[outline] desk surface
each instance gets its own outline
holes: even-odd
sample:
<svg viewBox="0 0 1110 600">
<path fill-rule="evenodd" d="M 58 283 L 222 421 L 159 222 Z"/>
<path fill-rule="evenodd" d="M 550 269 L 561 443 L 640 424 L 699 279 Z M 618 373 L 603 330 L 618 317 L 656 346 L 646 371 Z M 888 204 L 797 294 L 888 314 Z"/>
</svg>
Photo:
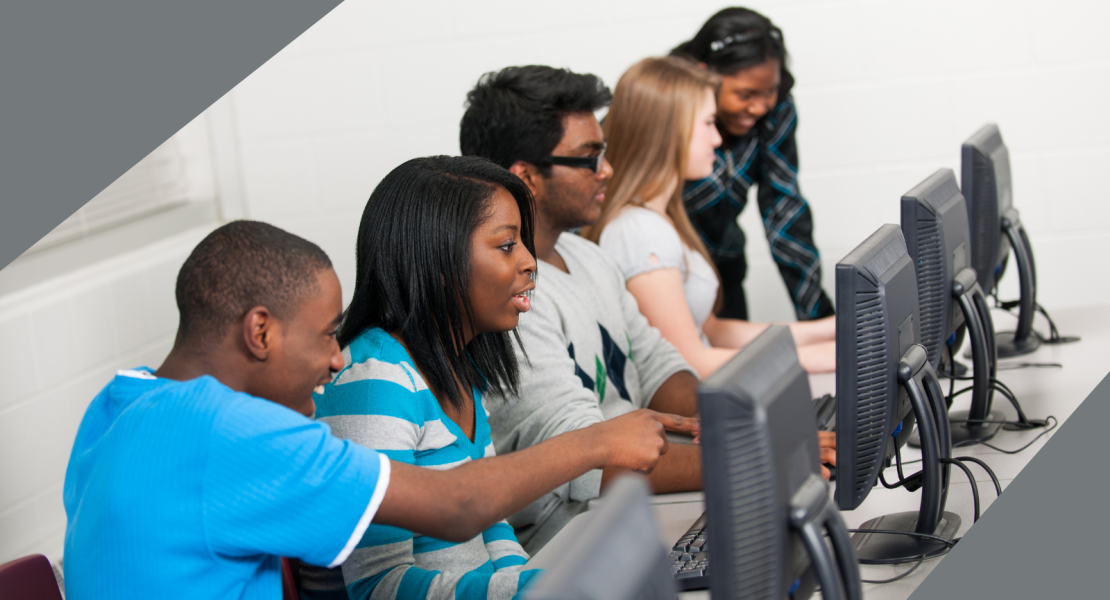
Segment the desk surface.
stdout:
<svg viewBox="0 0 1110 600">
<path fill-rule="evenodd" d="M 1033 354 L 1000 361 L 997 377 L 1014 391 L 1027 417 L 1033 419 L 1054 415 L 1062 424 L 1110 370 L 1110 327 L 1102 307 L 1052 312 L 1061 335 L 1081 335 L 1081 342 L 1055 346 L 1044 345 Z M 652 501 L 663 543 L 668 549 L 704 511 L 702 493 L 656 495 Z M 877 485 L 858 509 L 841 513 L 848 528 L 855 528 L 871 518 L 897 512 L 918 510 L 921 492 L 909 493 L 904 490 L 888 490 Z M 1004 490 L 1049 438 L 1057 432 L 1058 427 L 1021 453 L 1010 455 L 982 446 L 959 448 L 953 455 L 978 457 L 991 466 Z M 584 527 L 588 527 L 595 503 L 591 503 L 591 511 L 578 516 L 529 562 L 529 567 L 547 567 L 567 551 Z M 864 596 L 869 599 L 896 600 L 907 598 L 942 558 L 925 562 L 907 578 L 888 584 L 864 584 Z M 959 515 L 963 522 L 957 535 L 963 536 L 972 524 L 973 513 L 971 487 L 962 471 L 954 468 L 946 509 Z M 1019 432 L 1001 432 L 991 443 L 1003 449 L 1017 449 L 1035 438 L 1041 430 Z M 988 475 L 979 467 L 970 465 L 979 487 L 981 510 L 985 511 L 994 500 L 994 491 Z M 861 578 L 875 580 L 892 578 L 912 566 L 861 566 Z M 834 391 L 835 377 L 831 375 L 811 376 L 811 390 L 815 398 Z M 1004 398 L 996 394 L 992 409 L 1003 414 L 1008 419 L 1016 419 L 1016 412 Z M 995 330 L 1012 330 L 1015 319 L 1006 313 L 994 311 Z M 955 400 L 952 410 L 967 410 L 970 396 L 966 393 Z M 1024 363 L 1060 363 L 1062 368 L 1027 367 L 1018 369 L 1013 368 Z M 903 449 L 903 461 L 920 459 L 920 451 L 907 447 Z M 708 591 L 682 593 L 684 599 L 709 598 Z M 1037 330 L 1046 330 L 1047 326 L 1039 317 L 1035 324 Z M 888 481 L 897 477 L 892 468 L 888 473 Z"/>
</svg>

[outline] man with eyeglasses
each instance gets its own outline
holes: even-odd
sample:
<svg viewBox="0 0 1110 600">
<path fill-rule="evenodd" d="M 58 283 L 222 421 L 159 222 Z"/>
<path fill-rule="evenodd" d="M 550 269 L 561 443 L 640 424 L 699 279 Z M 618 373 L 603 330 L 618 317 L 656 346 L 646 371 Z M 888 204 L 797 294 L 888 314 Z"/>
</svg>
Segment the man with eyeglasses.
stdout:
<svg viewBox="0 0 1110 600">
<path fill-rule="evenodd" d="M 695 415 L 697 377 L 679 353 L 641 316 L 634 298 L 626 291 L 622 274 L 596 245 L 570 232 L 599 220 L 606 183 L 613 171 L 604 158 L 605 138 L 594 112 L 610 104 L 611 92 L 597 77 L 541 66 L 509 67 L 483 76 L 467 98 L 467 109 L 461 123 L 460 146 L 463 154 L 482 156 L 512 171 L 528 185 L 536 199 L 535 247 L 539 263 L 532 310 L 521 317 L 517 330 L 523 349 L 516 347 L 522 373 L 520 397 L 487 403 L 496 452 L 502 454 L 532 446 L 547 439 L 643 407 L 686 416 Z M 588 504 L 614 472 L 593 471 L 557 489 L 509 519 L 526 551 L 535 553 Z M 674 443 L 650 477 L 655 493 L 701 490 L 700 448 Z"/>
</svg>

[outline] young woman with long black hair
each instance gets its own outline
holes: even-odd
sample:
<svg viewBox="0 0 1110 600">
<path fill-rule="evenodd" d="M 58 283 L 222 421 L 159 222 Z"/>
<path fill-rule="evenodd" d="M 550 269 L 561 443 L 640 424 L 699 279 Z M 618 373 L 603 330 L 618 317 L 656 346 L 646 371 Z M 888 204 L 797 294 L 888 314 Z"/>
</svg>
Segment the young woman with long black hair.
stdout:
<svg viewBox="0 0 1110 600">
<path fill-rule="evenodd" d="M 358 236 L 356 285 L 337 335 L 346 365 L 315 397 L 318 418 L 330 424 L 336 435 L 375 449 L 393 460 L 441 471 L 494 454 L 483 396 L 490 394 L 512 398 L 518 388 L 518 368 L 510 336 L 522 312 L 528 311 L 536 266 L 533 242 L 533 199 L 527 187 L 513 173 L 476 157 L 432 157 L 411 160 L 396 168 L 379 183 L 365 207 Z M 398 598 L 511 598 L 525 587 L 535 572 L 521 570 L 528 558 L 508 524 L 501 521 L 467 542 L 452 543 L 391 526 L 372 524 L 342 569 L 342 576 L 316 568 L 302 568 L 303 597 Z M 606 444 L 620 444 L 630 436 L 644 435 L 644 419 L 657 419 L 672 428 L 696 429 L 696 421 L 641 411 L 601 423 Z M 506 477 L 522 481 L 537 475 L 506 472 Z"/>
</svg>

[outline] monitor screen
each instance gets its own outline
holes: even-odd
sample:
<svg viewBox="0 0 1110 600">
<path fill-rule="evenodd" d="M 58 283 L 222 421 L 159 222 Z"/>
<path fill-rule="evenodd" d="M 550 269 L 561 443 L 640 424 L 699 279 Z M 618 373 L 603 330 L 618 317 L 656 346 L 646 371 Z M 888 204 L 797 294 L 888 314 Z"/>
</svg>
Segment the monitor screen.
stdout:
<svg viewBox="0 0 1110 600">
<path fill-rule="evenodd" d="M 673 600 L 678 597 L 666 548 L 663 544 L 649 501 L 650 491 L 645 477 L 628 475 L 619 478 L 606 491 L 601 508 L 591 518 L 590 525 L 576 542 L 524 595 L 525 600 Z"/>
<path fill-rule="evenodd" d="M 939 368 L 943 347 L 964 323 L 964 315 L 952 294 L 953 280 L 959 272 L 969 266 L 969 238 L 966 205 L 953 172 L 949 169 L 940 169 L 905 194 L 901 200 L 901 229 L 905 239 L 908 253 L 915 268 L 919 298 L 921 342 L 925 347 L 934 370 Z"/>
<path fill-rule="evenodd" d="M 985 294 L 990 294 L 993 290 L 1009 252 L 1009 244 L 1002 230 L 1001 217 L 1012 205 L 1011 177 L 1008 151 L 1003 142 L 997 125 L 987 124 L 963 143 L 961 151 L 961 189 L 966 201 L 971 241 L 971 267 L 976 270 L 980 286 Z"/>
<path fill-rule="evenodd" d="M 837 469 L 836 502 L 841 510 L 850 510 L 859 506 L 877 482 L 879 474 L 896 447 L 906 444 L 912 429 L 913 415 L 907 394 L 897 377 L 898 361 L 921 339 L 916 276 L 900 227 L 887 223 L 836 264 L 836 321 Z"/>
<path fill-rule="evenodd" d="M 804 577 L 811 563 L 799 535 L 790 528 L 789 515 L 790 500 L 811 476 L 821 477 L 815 413 L 807 375 L 799 365 L 792 336 L 785 326 L 774 326 L 762 334 L 699 386 L 699 404 L 702 421 L 703 472 L 711 562 L 709 574 L 713 597 L 784 598 L 792 589 L 796 600 L 810 596 L 816 584 L 812 575 Z"/>
</svg>

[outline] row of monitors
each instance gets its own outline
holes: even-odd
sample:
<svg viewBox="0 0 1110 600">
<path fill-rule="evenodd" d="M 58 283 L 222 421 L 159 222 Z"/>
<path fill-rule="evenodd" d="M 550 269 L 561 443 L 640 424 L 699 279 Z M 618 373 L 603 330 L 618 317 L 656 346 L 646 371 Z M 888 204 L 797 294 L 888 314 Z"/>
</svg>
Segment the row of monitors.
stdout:
<svg viewBox="0 0 1110 600">
<path fill-rule="evenodd" d="M 1012 206 L 1008 154 L 997 127 L 989 124 L 963 144 L 963 192 L 949 169 L 935 173 L 902 197 L 902 226 L 885 225 L 845 257 L 836 267 L 837 331 L 837 483 L 833 502 L 821 477 L 815 411 L 806 373 L 799 365 L 792 337 L 786 326 L 772 326 L 699 387 L 707 519 L 711 542 L 710 586 L 714 596 L 757 599 L 806 598 L 818 587 L 826 600 L 862 598 L 858 560 L 940 554 L 949 546 L 911 537 L 867 546 L 859 534 L 851 540 L 837 510 L 856 509 L 877 483 L 879 474 L 916 425 L 921 438 L 925 474 L 920 511 L 881 517 L 863 528 L 894 529 L 952 538 L 960 518 L 943 510 L 949 469 L 941 464 L 952 452 L 947 410 L 935 373 L 944 347 L 965 327 L 981 352 L 994 353 L 983 332 L 993 334 L 982 293 L 993 290 L 1010 251 L 1005 226 L 1021 228 Z M 643 481 L 628 480 L 614 486 L 578 550 L 548 572 L 526 596 L 532 600 L 564 598 L 675 598 L 667 554 L 660 546 Z"/>
</svg>

